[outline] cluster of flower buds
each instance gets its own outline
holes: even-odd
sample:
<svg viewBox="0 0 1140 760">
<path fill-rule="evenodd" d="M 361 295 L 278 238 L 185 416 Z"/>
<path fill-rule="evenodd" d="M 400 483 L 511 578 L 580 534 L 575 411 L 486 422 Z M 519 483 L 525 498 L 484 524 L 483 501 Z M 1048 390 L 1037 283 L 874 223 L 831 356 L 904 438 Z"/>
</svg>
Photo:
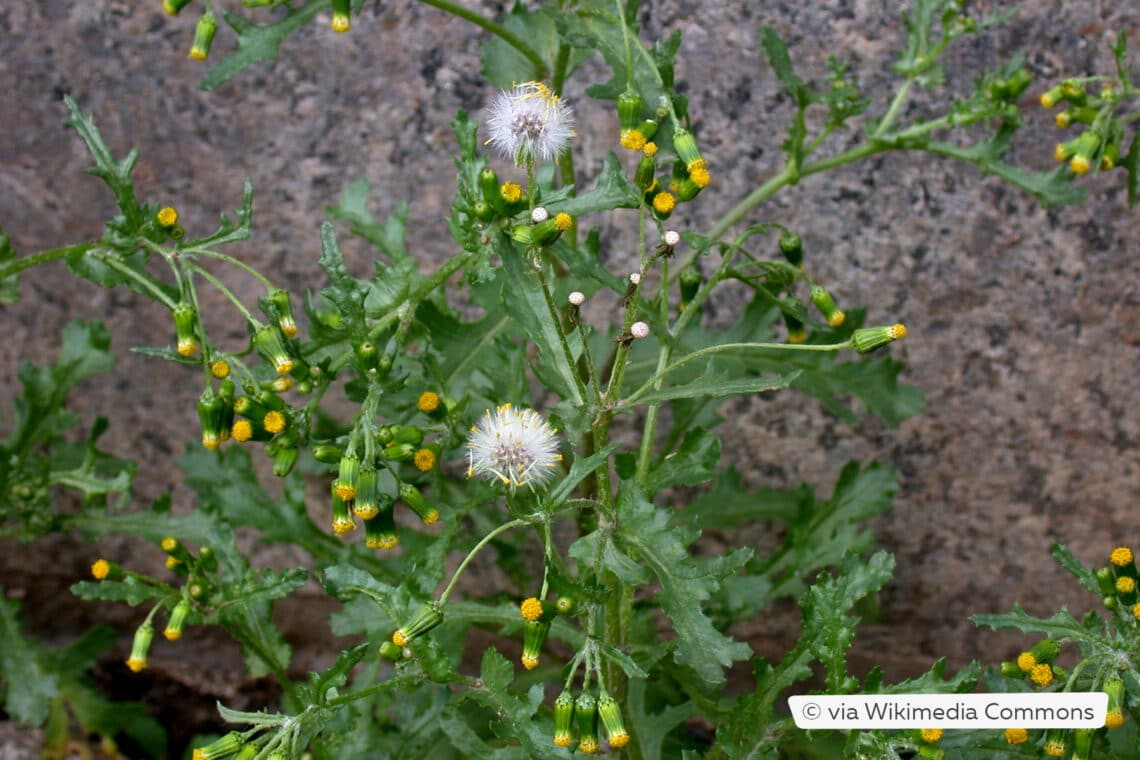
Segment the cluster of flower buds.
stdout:
<svg viewBox="0 0 1140 760">
<path fill-rule="evenodd" d="M 678 202 L 686 202 L 695 198 L 711 181 L 707 161 L 702 155 L 691 132 L 679 126 L 673 132 L 672 145 L 675 158 L 669 180 L 664 182 L 656 177 L 659 146 L 651 139 L 656 135 L 659 121 L 668 115 L 668 109 L 663 105 L 658 107 L 651 117 L 644 116 L 642 98 L 635 90 L 627 89 L 617 99 L 620 134 L 620 143 L 624 148 L 642 153 L 634 174 L 634 184 L 644 193 L 644 200 L 658 219 L 663 220 L 669 217 Z"/>
<path fill-rule="evenodd" d="M 266 754 L 262 754 L 267 747 L 262 746 L 258 741 L 249 741 L 247 736 L 238 731 L 233 731 L 224 735 L 203 747 L 194 748 L 191 760 L 252 760 L 256 757 L 263 757 L 267 760 L 288 760 L 288 756 L 285 751 L 279 748 L 271 750 Z"/>
<path fill-rule="evenodd" d="M 1052 664 L 1061 649 L 1055 640 L 1046 638 L 1038 642 L 1030 649 L 1019 654 L 1015 662 L 1003 662 L 1000 669 L 1003 674 L 1009 677 L 1027 678 L 1034 684 L 1041 687 L 1046 687 L 1053 683 L 1055 679 L 1064 679 L 1068 673 L 1062 668 Z"/>
<path fill-rule="evenodd" d="M 1109 564 L 1096 570 L 1095 575 L 1102 597 L 1102 601 L 1105 607 L 1133 620 L 1140 620 L 1140 595 L 1137 587 L 1138 577 L 1134 554 L 1129 547 L 1122 546 L 1114 548 L 1109 557 Z"/>
<path fill-rule="evenodd" d="M 319 444 L 312 450 L 317 461 L 337 464 L 337 476 L 331 486 L 332 512 L 332 528 L 336 534 L 344 534 L 356 529 L 355 518 L 360 518 L 365 524 L 365 543 L 368 548 L 385 550 L 394 548 L 399 543 L 394 520 L 394 505 L 398 499 L 417 515 L 426 527 L 440 520 L 439 510 L 425 499 L 418 486 L 401 477 L 398 463 L 409 463 L 417 473 L 428 473 L 437 467 L 441 451 L 439 444 L 424 442 L 424 432 L 419 426 L 394 424 L 377 427 L 374 436 L 377 453 L 374 457 L 361 459 L 352 451 L 346 452 L 334 444 Z M 419 406 L 431 408 L 433 414 L 445 407 L 435 392 L 426 392 L 420 396 Z"/>
<path fill-rule="evenodd" d="M 494 169 L 487 167 L 479 173 L 479 187 L 481 198 L 474 203 L 473 212 L 479 220 L 487 222 L 508 220 L 528 208 L 528 200 L 524 195 L 522 187 L 513 181 L 500 182 L 497 174 Z"/>
<path fill-rule="evenodd" d="M 524 621 L 524 642 L 520 661 L 527 670 L 532 670 L 539 665 L 542 650 L 554 619 L 559 614 L 567 615 L 572 613 L 577 605 L 572 598 L 564 596 L 558 598 L 555 603 L 546 602 L 535 597 L 529 597 L 520 604 L 520 613 Z"/>
<path fill-rule="evenodd" d="M 553 245 L 566 230 L 570 229 L 573 224 L 573 218 L 565 212 L 559 212 L 552 217 L 544 206 L 536 206 L 531 212 L 530 224 L 517 224 L 512 227 L 510 233 L 512 239 L 524 245 L 531 246 L 547 247 Z"/>
<path fill-rule="evenodd" d="M 1055 159 L 1067 163 L 1074 174 L 1083 175 L 1095 167 L 1104 172 L 1117 167 L 1124 137 L 1123 122 L 1112 116 L 1121 99 L 1120 90 L 1113 82 L 1104 82 L 1098 95 L 1089 94 L 1084 85 L 1076 80 L 1067 80 L 1041 94 L 1041 106 L 1051 109 L 1063 102 L 1066 107 L 1056 113 L 1055 120 L 1058 127 L 1065 129 L 1077 124 L 1083 125 L 1084 129 L 1076 138 L 1056 144 L 1054 152 Z"/>
<path fill-rule="evenodd" d="M 141 672 L 148 665 L 148 655 L 154 636 L 153 616 L 162 608 L 168 609 L 167 621 L 162 634 L 169 641 L 176 641 L 182 638 L 185 626 L 195 611 L 196 605 L 208 602 L 211 592 L 215 587 L 214 577 L 218 569 L 217 557 L 209 546 L 201 547 L 196 555 L 175 537 L 165 537 L 160 545 L 166 556 L 166 567 L 183 578 L 184 582 L 177 597 L 158 606 L 135 631 L 130 654 L 125 664 L 134 672 Z M 91 576 L 98 581 L 122 581 L 130 577 L 143 579 L 140 575 L 125 570 L 120 564 L 104 559 L 99 559 L 91 565 Z"/>
<path fill-rule="evenodd" d="M 595 754 L 600 748 L 598 732 L 599 722 L 605 731 L 610 748 L 619 749 L 629 744 L 630 736 L 624 725 L 620 705 L 605 689 L 600 689 L 597 698 L 588 690 L 584 690 L 575 697 L 570 690 L 566 688 L 554 702 L 554 722 L 553 743 L 560 747 L 570 747 L 577 737 L 577 751 L 588 754 Z"/>
</svg>

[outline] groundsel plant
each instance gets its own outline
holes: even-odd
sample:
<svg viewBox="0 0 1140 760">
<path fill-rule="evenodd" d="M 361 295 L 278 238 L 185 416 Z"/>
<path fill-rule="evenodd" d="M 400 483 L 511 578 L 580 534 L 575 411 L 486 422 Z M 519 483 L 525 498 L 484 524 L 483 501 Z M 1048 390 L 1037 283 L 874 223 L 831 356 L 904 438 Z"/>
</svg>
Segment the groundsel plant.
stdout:
<svg viewBox="0 0 1140 760">
<path fill-rule="evenodd" d="M 825 693 L 967 691 L 984 678 L 978 665 L 947 677 L 942 662 L 920 677 L 893 686 L 846 671 L 857 604 L 890 581 L 894 561 L 872 547 L 862 522 L 888 508 L 898 481 L 884 465 L 849 463 L 828 499 L 816 500 L 809 489 L 748 491 L 721 459 L 717 406 L 724 397 L 794 390 L 853 420 L 849 397 L 891 425 L 920 410 L 921 397 L 896 382 L 900 364 L 880 355 L 908 333 L 899 316 L 840 303 L 814 274 L 802 234 L 762 214 L 761 204 L 800 179 L 887 151 L 925 152 L 972 162 L 1048 204 L 1078 201 L 1077 177 L 1121 167 L 1135 196 L 1137 141 L 1123 149 L 1136 97 L 1120 35 L 1117 72 L 1093 95 L 1076 79 L 1046 91 L 1084 129 L 1055 171 L 1033 174 L 1005 162 L 1033 76 L 1018 56 L 985 72 L 972 92 L 934 116 L 905 120 L 908 93 L 942 82 L 940 57 L 955 40 L 1001 22 L 945 0 L 917 0 L 909 10 L 895 96 L 878 109 L 839 60 L 823 83 L 804 81 L 775 30 L 763 29 L 763 51 L 794 106 L 780 170 L 738 198 L 708 231 L 686 226 L 687 204 L 717 201 L 715 159 L 706 156 L 673 72 L 679 34 L 649 45 L 638 35 L 638 4 L 588 0 L 530 11 L 518 6 L 502 23 L 442 1 L 427 4 L 472 20 L 490 35 L 485 69 L 499 91 L 481 120 L 456 115 L 456 190 L 448 222 L 456 253 L 429 275 L 412 256 L 403 211 L 378 221 L 368 209 L 368 182 L 352 182 L 320 231 L 319 262 L 328 280 L 319 290 L 294 295 L 224 248 L 251 235 L 253 188 L 246 182 L 240 207 L 213 232 L 185 229 L 173 199 L 139 200 L 131 176 L 137 154 L 116 159 L 89 115 L 68 97 L 68 117 L 120 208 L 99 239 L 18 258 L 4 245 L 0 281 L 8 289 L 26 267 L 64 258 L 74 274 L 107 287 L 125 286 L 170 314 L 170 345 L 137 349 L 184 366 L 202 383 L 196 406 L 201 434 L 179 461 L 198 503 L 188 513 L 160 500 L 143 517 L 119 510 L 135 469 L 95 447 L 102 422 L 77 452 L 62 456 L 66 392 L 81 378 L 110 368 L 109 335 L 97 324 L 69 327 L 58 364 L 21 373 L 27 390 L 5 453 L 3 521 L 28 539 L 62 529 L 136 535 L 162 554 L 166 576 L 146 574 L 131 557 L 92 557 L 91 578 L 73 586 L 76 596 L 146 606 L 124 666 L 143 674 L 157 648 L 174 653 L 189 627 L 215 627 L 238 642 L 251 676 L 272 676 L 282 697 L 257 712 L 218 707 L 228 733 L 194 742 L 193 758 L 556 757 L 602 752 L 636 758 L 834 756 L 879 758 L 981 756 L 997 745 L 1017 757 L 1090 746 L 1084 738 L 1034 736 L 1013 726 L 1006 734 L 862 731 L 832 740 L 801 734 L 779 709 L 778 697 L 821 672 Z M 1115 552 L 1109 580 L 1082 570 L 1077 577 L 1118 601 L 1112 631 L 1066 618 L 1067 638 L 1019 619 L 990 619 L 1089 647 L 1085 681 L 1115 693 L 1114 725 L 1130 725 L 1137 677 L 1124 658 L 1134 652 L 1135 567 Z M 330 632 L 355 641 L 322 673 L 300 674 L 273 619 L 273 605 L 311 580 L 340 604 Z M 562 94 L 568 78 L 597 51 L 613 78 L 587 92 L 614 105 L 613 151 L 587 182 L 574 162 L 575 119 Z M 223 12 L 238 45 L 202 82 L 208 89 L 276 52 L 285 36 L 330 8 L 329 1 L 267 2 L 285 13 L 263 23 Z M 781 598 L 796 598 L 804 614 L 801 638 L 781 662 L 765 663 L 730 631 Z M 76 707 L 22 659 L 6 658 L 7 710 L 30 723 Z M 694 547 L 701 533 L 756 522 L 784 522 L 784 540 L 767 556 L 741 545 L 714 555 Z M 79 712 L 80 723 L 109 740 L 126 738 L 158 757 L 162 736 L 136 712 Z M 1043 645 L 987 676 L 1028 688 L 1056 687 L 1055 646 Z M 602 213 L 633 230 L 638 248 L 621 273 L 603 266 L 601 233 L 586 224 Z M 255 568 L 234 539 L 236 527 L 300 552 L 302 568 Z M 218 339 L 199 293 L 206 287 L 222 293 L 247 329 L 248 341 L 229 346 Z M 189 56 L 206 60 L 219 27 L 213 2 L 163 0 L 171 15 L 202 5 Z M 336 224 L 375 246 L 377 275 L 365 280 L 348 272 Z M 729 282 L 749 295 L 734 325 L 718 329 L 702 317 Z M 333 0 L 330 29 L 348 33 L 364 3 Z M 265 291 L 251 304 L 239 298 L 221 273 L 237 269 Z M 727 669 L 750 661 L 754 682 L 726 695 Z M 53 509 L 53 489 L 79 490 L 86 505 L 74 512 Z M 466 573 L 490 557 L 502 580 L 482 585 Z M 280 483 L 266 491 L 256 475 L 253 456 L 264 456 Z M 13 606 L 1 605 L 7 638 L 19 639 Z M 344 396 L 354 412 L 339 418 L 325 399 Z M 955 142 L 967 126 L 988 136 L 971 146 Z M 816 153 L 844 133 L 846 149 Z M 1112 758 L 1111 741 L 1092 738 Z"/>
</svg>

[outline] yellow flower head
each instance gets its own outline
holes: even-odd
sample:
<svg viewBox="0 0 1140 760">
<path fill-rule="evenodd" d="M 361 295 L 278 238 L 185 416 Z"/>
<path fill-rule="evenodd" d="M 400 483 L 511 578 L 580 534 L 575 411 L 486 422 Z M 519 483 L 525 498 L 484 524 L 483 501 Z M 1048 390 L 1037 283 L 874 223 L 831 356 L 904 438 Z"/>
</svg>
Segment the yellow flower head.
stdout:
<svg viewBox="0 0 1140 760">
<path fill-rule="evenodd" d="M 426 414 L 431 414 L 438 410 L 441 402 L 440 396 L 436 393 L 432 391 L 425 391 L 418 396 L 417 404 L 417 408 L 422 412 Z"/>
<path fill-rule="evenodd" d="M 1028 740 L 1028 731 L 1023 728 L 1010 728 L 1005 730 L 1004 737 L 1007 743 L 1011 745 L 1016 745 L 1024 743 Z"/>
<path fill-rule="evenodd" d="M 927 729 L 922 729 L 920 733 L 922 741 L 929 743 L 934 743 L 939 741 L 943 735 L 943 729 L 929 728 Z"/>
<path fill-rule="evenodd" d="M 1030 679 L 1037 685 L 1043 687 L 1048 686 L 1053 680 L 1053 671 L 1051 666 L 1047 664 L 1040 664 L 1033 666 L 1029 673 Z"/>
<path fill-rule="evenodd" d="M 655 211 L 662 214 L 671 212 L 675 206 L 675 198 L 670 192 L 661 192 L 653 196 L 652 204 Z"/>
<path fill-rule="evenodd" d="M 416 451 L 413 458 L 413 462 L 416 468 L 422 472 L 427 472 L 433 470 L 437 462 L 436 454 L 430 449 L 426 448 L 421 448 Z"/>
<path fill-rule="evenodd" d="M 1113 549 L 1110 555 L 1110 562 L 1117 567 L 1123 567 L 1133 562 L 1134 558 L 1132 550 L 1128 547 L 1121 546 Z"/>
<path fill-rule="evenodd" d="M 539 619 L 543 613 L 543 606 L 540 600 L 535 597 L 529 597 L 522 602 L 520 606 L 520 611 L 523 618 L 528 621 L 533 621 Z"/>
<path fill-rule="evenodd" d="M 1017 665 L 1022 671 L 1028 673 L 1032 668 L 1038 664 L 1034 655 L 1029 652 L 1022 652 L 1017 659 Z"/>
<path fill-rule="evenodd" d="M 1135 579 L 1125 576 L 1116 579 L 1115 587 L 1118 593 L 1127 594 L 1136 590 L 1136 583 Z"/>
<path fill-rule="evenodd" d="M 211 363 L 210 368 L 212 375 L 219 379 L 223 379 L 229 376 L 231 371 L 229 363 L 222 358 Z"/>
<path fill-rule="evenodd" d="M 106 559 L 99 559 L 91 565 L 91 574 L 95 579 L 100 580 L 107 578 L 111 570 L 111 565 Z"/>
<path fill-rule="evenodd" d="M 274 410 L 268 412 L 263 419 L 263 426 L 267 432 L 275 434 L 280 433 L 285 427 L 286 421 L 284 415 L 278 411 Z"/>
</svg>

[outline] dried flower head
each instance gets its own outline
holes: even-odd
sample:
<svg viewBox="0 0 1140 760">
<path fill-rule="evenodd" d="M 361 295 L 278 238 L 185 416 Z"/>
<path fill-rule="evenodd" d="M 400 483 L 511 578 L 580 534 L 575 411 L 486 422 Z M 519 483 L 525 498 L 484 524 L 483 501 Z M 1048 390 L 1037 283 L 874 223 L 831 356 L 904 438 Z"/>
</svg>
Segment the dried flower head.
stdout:
<svg viewBox="0 0 1140 760">
<path fill-rule="evenodd" d="M 546 161 L 556 159 L 565 152 L 574 133 L 572 109 L 544 84 L 532 81 L 516 85 L 509 91 L 501 91 L 492 102 L 488 121 L 489 137 L 487 143 L 520 166 L 530 165 L 539 160 Z"/>
<path fill-rule="evenodd" d="M 468 439 L 469 461 L 468 476 L 493 476 L 513 489 L 524 485 L 533 489 L 540 486 L 552 476 L 557 465 L 561 460 L 556 432 L 538 413 L 530 409 L 517 410 L 510 404 L 502 404 L 493 411 L 488 410 L 478 424 L 473 427 Z"/>
</svg>

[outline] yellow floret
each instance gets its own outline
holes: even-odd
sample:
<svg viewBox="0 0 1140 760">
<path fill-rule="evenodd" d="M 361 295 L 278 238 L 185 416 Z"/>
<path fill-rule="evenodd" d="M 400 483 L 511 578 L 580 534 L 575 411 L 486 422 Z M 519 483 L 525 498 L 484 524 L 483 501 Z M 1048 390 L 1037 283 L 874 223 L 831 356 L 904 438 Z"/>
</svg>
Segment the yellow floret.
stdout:
<svg viewBox="0 0 1140 760">
<path fill-rule="evenodd" d="M 1034 655 L 1029 652 L 1022 652 L 1017 659 L 1017 665 L 1022 671 L 1027 673 L 1038 664 Z"/>
<path fill-rule="evenodd" d="M 528 621 L 534 621 L 540 618 L 543 613 L 543 606 L 540 600 L 535 597 L 529 597 L 522 602 L 520 606 L 520 611 L 523 618 Z"/>
<path fill-rule="evenodd" d="M 262 424 L 266 431 L 274 434 L 279 433 L 284 429 L 286 422 L 284 415 L 277 411 L 270 411 L 265 416 Z"/>
<path fill-rule="evenodd" d="M 1113 549 L 1110 555 L 1110 562 L 1119 567 L 1123 567 L 1133 562 L 1134 558 L 1132 550 L 1128 547 L 1121 546 Z"/>
<path fill-rule="evenodd" d="M 620 143 L 622 147 L 634 151 L 639 151 L 643 149 L 647 142 L 646 138 L 640 130 L 636 129 L 630 129 L 623 132 L 621 136 Z"/>
<path fill-rule="evenodd" d="M 435 453 L 431 449 L 421 448 L 414 453 L 413 462 L 416 468 L 422 472 L 426 472 L 431 471 L 435 467 L 437 460 Z"/>
<path fill-rule="evenodd" d="M 110 573 L 111 567 L 109 562 L 104 559 L 99 559 L 91 565 L 91 573 L 94 578 L 98 580 L 104 580 Z"/>
<path fill-rule="evenodd" d="M 509 203 L 514 203 L 520 200 L 522 196 L 522 191 L 521 186 L 513 182 L 504 182 L 500 188 L 500 197 Z"/>
<path fill-rule="evenodd" d="M 237 419 L 233 424 L 231 430 L 231 434 L 234 440 L 238 442 L 244 442 L 251 439 L 253 432 L 251 421 L 244 419 Z"/>
<path fill-rule="evenodd" d="M 1007 743 L 1012 745 L 1016 745 L 1024 743 L 1028 740 L 1028 731 L 1023 728 L 1010 728 L 1005 730 L 1004 737 Z"/>
<path fill-rule="evenodd" d="M 421 393 L 417 401 L 417 408 L 422 412 L 429 414 L 435 412 L 440 407 L 440 398 L 438 394 L 432 391 L 426 391 Z"/>
<path fill-rule="evenodd" d="M 662 214 L 670 212 L 675 206 L 675 198 L 670 192 L 660 192 L 655 195 L 652 200 L 652 205 L 657 212 Z"/>
<path fill-rule="evenodd" d="M 943 735 L 943 729 L 932 728 L 934 729 L 922 729 L 920 733 L 922 741 L 929 743 L 934 743 L 939 741 Z"/>
<path fill-rule="evenodd" d="M 1118 728 L 1124 724 L 1124 716 L 1120 711 L 1106 712 L 1105 723 L 1105 727 L 1112 729 Z"/>
<path fill-rule="evenodd" d="M 212 375 L 219 379 L 223 379 L 229 376 L 231 369 L 229 363 L 224 360 L 219 359 L 211 363 L 210 368 Z"/>
<path fill-rule="evenodd" d="M 1048 686 L 1053 680 L 1053 674 L 1052 667 L 1047 664 L 1037 664 L 1030 671 L 1030 679 L 1036 684 L 1043 687 Z"/>
</svg>

